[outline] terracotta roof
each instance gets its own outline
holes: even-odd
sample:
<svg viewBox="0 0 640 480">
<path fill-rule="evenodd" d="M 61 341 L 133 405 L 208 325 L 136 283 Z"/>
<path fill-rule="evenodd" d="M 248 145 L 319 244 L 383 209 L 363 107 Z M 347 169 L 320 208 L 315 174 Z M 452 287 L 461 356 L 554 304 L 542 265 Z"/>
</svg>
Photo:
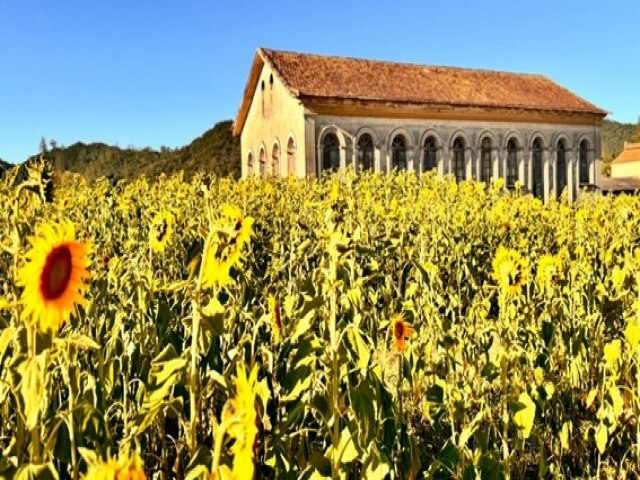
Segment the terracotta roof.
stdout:
<svg viewBox="0 0 640 480">
<path fill-rule="evenodd" d="M 603 192 L 633 192 L 640 189 L 640 178 L 636 177 L 620 177 L 616 178 L 606 177 L 601 178 L 601 188 Z"/>
<path fill-rule="evenodd" d="M 611 162 L 617 164 L 638 161 L 640 161 L 640 143 L 633 143 L 625 142 L 624 149 L 616 159 Z"/>
<path fill-rule="evenodd" d="M 243 126 L 249 106 L 263 63 L 270 64 L 277 75 L 294 96 L 301 98 L 370 100 L 376 101 L 421 104 L 439 106 L 455 106 L 520 109 L 538 111 L 592 114 L 604 117 L 608 113 L 581 98 L 542 75 L 535 75 L 473 69 L 400 63 L 272 50 L 259 48 L 256 54 L 234 129 L 234 134 L 239 134 Z"/>
</svg>

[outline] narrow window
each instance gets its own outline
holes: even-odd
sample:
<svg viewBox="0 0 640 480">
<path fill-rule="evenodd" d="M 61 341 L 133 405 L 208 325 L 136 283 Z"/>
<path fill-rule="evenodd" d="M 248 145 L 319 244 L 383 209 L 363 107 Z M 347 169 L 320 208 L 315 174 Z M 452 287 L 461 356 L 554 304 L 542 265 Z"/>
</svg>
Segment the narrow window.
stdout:
<svg viewBox="0 0 640 480">
<path fill-rule="evenodd" d="M 340 165 L 340 145 L 337 136 L 332 133 L 328 133 L 323 139 L 322 145 L 323 149 L 322 160 L 322 171 L 334 171 L 339 169 Z"/>
<path fill-rule="evenodd" d="M 295 144 L 293 138 L 289 138 L 287 148 L 287 156 L 288 170 L 288 174 L 290 175 L 295 173 Z"/>
<path fill-rule="evenodd" d="M 254 172 L 253 171 L 254 167 L 253 154 L 251 153 L 248 154 L 247 165 L 247 176 L 252 176 Z"/>
<path fill-rule="evenodd" d="M 589 163 L 588 156 L 589 152 L 587 139 L 580 142 L 579 153 L 579 180 L 580 184 L 584 185 L 589 184 Z"/>
<path fill-rule="evenodd" d="M 539 138 L 536 138 L 532 145 L 532 190 L 533 194 L 536 198 L 543 199 L 544 197 L 543 170 L 542 146 Z"/>
<path fill-rule="evenodd" d="M 259 155 L 260 169 L 260 174 L 261 178 L 266 179 L 267 174 L 266 163 L 266 158 L 265 151 L 262 147 Z"/>
<path fill-rule="evenodd" d="M 465 181 L 465 145 L 464 140 L 460 137 L 458 137 L 454 140 L 452 149 L 453 153 L 453 172 L 455 176 L 457 182 Z"/>
<path fill-rule="evenodd" d="M 436 139 L 432 136 L 430 136 L 425 139 L 423 151 L 423 166 L 422 171 L 425 172 L 437 169 L 437 146 Z"/>
<path fill-rule="evenodd" d="M 518 179 L 518 148 L 516 140 L 512 138 L 508 141 L 507 146 L 507 169 L 506 182 L 508 188 L 513 188 L 515 184 Z"/>
<path fill-rule="evenodd" d="M 272 175 L 276 176 L 280 174 L 280 164 L 279 157 L 280 159 L 279 147 L 277 143 L 273 145 L 272 152 Z"/>
<path fill-rule="evenodd" d="M 406 170 L 407 168 L 406 142 L 404 136 L 398 135 L 393 138 L 391 149 L 392 151 L 392 169 L 402 170 Z"/>
<path fill-rule="evenodd" d="M 567 185 L 567 176 L 566 153 L 566 146 L 564 140 L 558 140 L 556 151 L 556 196 L 559 197 L 564 189 Z"/>
<path fill-rule="evenodd" d="M 490 137 L 486 137 L 482 140 L 481 147 L 480 157 L 481 176 L 480 180 L 488 184 L 490 181 L 492 174 L 492 145 Z"/>
<path fill-rule="evenodd" d="M 366 133 L 358 138 L 357 149 L 357 168 L 362 171 L 369 170 L 373 170 L 374 166 L 374 146 L 372 136 Z"/>
</svg>

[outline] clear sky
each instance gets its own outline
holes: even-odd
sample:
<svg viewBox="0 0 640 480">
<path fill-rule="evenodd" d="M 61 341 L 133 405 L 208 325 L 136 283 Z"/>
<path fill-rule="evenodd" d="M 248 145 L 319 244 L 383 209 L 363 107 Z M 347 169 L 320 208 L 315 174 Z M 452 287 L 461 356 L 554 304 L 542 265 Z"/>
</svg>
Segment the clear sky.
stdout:
<svg viewBox="0 0 640 480">
<path fill-rule="evenodd" d="M 640 115 L 640 0 L 446 1 L 343 1 L 269 0 L 256 1 L 172 0 L 0 0 L 0 158 L 16 163 L 37 152 L 40 138 L 54 139 L 60 144 L 99 141 L 122 146 L 182 147 L 221 120 L 235 118 L 255 51 L 259 47 L 429 64 L 493 69 L 544 74 L 610 113 L 610 119 L 635 123 Z"/>
</svg>

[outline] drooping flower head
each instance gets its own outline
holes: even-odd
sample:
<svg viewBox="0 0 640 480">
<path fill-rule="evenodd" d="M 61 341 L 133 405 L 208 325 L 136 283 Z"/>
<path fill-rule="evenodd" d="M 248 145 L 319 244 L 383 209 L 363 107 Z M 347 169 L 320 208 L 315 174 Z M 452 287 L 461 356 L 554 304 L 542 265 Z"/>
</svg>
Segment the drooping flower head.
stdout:
<svg viewBox="0 0 640 480">
<path fill-rule="evenodd" d="M 38 236 L 29 238 L 32 248 L 25 255 L 26 264 L 18 271 L 17 285 L 24 287 L 20 301 L 24 306 L 23 319 L 30 323 L 37 323 L 40 330 L 56 330 L 69 319 L 76 306 L 85 304 L 84 294 L 89 286 L 83 281 L 91 278 L 87 270 L 89 247 L 86 243 L 76 242 L 74 225 L 68 222 L 57 224 L 45 224 L 40 227 Z"/>
<path fill-rule="evenodd" d="M 539 286 L 543 289 L 551 286 L 560 279 L 562 271 L 562 261 L 559 256 L 549 255 L 548 254 L 540 257 L 537 270 L 536 279 Z"/>
<path fill-rule="evenodd" d="M 149 245 L 152 251 L 160 252 L 164 251 L 168 243 L 172 242 L 173 232 L 173 224 L 174 220 L 173 215 L 165 211 L 156 216 L 153 220 L 149 232 Z"/>
<path fill-rule="evenodd" d="M 143 463 L 138 455 L 131 456 L 124 454 L 117 459 L 113 458 L 109 458 L 105 461 L 99 461 L 90 465 L 88 470 L 84 478 L 86 480 L 146 480 Z"/>
<path fill-rule="evenodd" d="M 404 352 L 407 346 L 407 342 L 410 336 L 413 331 L 413 327 L 408 323 L 404 321 L 404 317 L 400 314 L 393 317 L 390 323 L 390 328 L 393 339 L 394 349 L 398 352 Z"/>
<path fill-rule="evenodd" d="M 508 295 L 517 295 L 520 291 L 521 287 L 527 282 L 527 271 L 528 263 L 517 251 L 505 248 L 504 246 L 500 246 L 493 261 L 493 278 L 497 283 L 501 293 Z"/>
<path fill-rule="evenodd" d="M 233 456 L 233 474 L 236 479 L 252 479 L 254 475 L 254 443 L 258 432 L 257 423 L 257 413 L 255 405 L 258 368 L 255 365 L 248 378 L 245 365 L 241 362 L 237 368 L 237 374 L 235 383 L 236 389 L 236 396 L 228 401 L 223 412 L 222 419 L 223 423 L 227 424 L 227 433 L 235 441 L 231 449 Z"/>
<path fill-rule="evenodd" d="M 233 282 L 230 273 L 232 268 L 242 266 L 243 252 L 244 245 L 248 244 L 253 233 L 253 218 L 249 217 L 245 218 L 237 207 L 223 204 L 221 217 L 215 227 L 215 231 L 204 257 L 204 265 L 203 282 L 205 286 L 216 286 L 223 287 Z"/>
</svg>

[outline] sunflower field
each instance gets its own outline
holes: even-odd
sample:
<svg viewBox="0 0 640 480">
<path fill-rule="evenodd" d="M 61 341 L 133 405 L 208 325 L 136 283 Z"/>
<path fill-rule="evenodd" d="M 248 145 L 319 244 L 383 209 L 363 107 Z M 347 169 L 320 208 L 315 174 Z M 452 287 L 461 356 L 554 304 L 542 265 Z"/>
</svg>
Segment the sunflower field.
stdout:
<svg viewBox="0 0 640 480">
<path fill-rule="evenodd" d="M 113 184 L 101 179 L 90 185 L 77 176 L 57 187 L 45 164 L 34 164 L 20 181 L 11 173 L 0 184 L 0 478 L 213 479 L 620 478 L 638 478 L 640 467 L 640 199 L 585 195 L 573 206 L 564 199 L 545 204 L 519 191 L 508 192 L 500 179 L 491 185 L 425 176 L 339 173 L 322 179 L 269 178 L 234 181 L 200 175 L 187 182 L 180 176 Z"/>
</svg>

